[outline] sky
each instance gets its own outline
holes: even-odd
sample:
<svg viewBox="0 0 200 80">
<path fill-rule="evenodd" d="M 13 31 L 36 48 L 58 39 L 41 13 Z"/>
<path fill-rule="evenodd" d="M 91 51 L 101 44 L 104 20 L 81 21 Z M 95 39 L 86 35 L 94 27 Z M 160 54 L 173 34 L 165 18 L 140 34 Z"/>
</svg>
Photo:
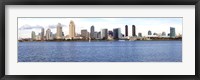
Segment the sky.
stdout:
<svg viewBox="0 0 200 80">
<path fill-rule="evenodd" d="M 123 34 L 125 34 L 125 25 L 128 25 L 128 35 L 131 36 L 132 34 L 132 25 L 135 25 L 136 27 L 136 34 L 137 36 L 139 32 L 142 33 L 142 36 L 147 36 L 149 29 L 153 34 L 154 32 L 159 33 L 165 32 L 168 34 L 170 31 L 170 27 L 174 27 L 176 31 L 176 34 L 182 34 L 182 27 L 183 22 L 182 18 L 59 18 L 53 17 L 55 18 L 18 18 L 18 38 L 31 38 L 31 32 L 33 31 L 37 32 L 35 33 L 37 34 L 41 32 L 41 28 L 43 28 L 45 29 L 45 33 L 48 28 L 54 33 L 56 33 L 56 25 L 61 22 L 63 33 L 64 31 L 64 35 L 68 35 L 69 33 L 69 24 L 71 20 L 73 20 L 75 24 L 75 29 L 76 33 L 80 33 L 82 29 L 87 29 L 89 33 L 90 32 L 90 28 L 93 24 L 95 28 L 95 31 L 101 31 L 101 29 L 105 29 L 112 30 L 112 32 L 114 28 L 121 28 L 122 35 Z"/>
</svg>

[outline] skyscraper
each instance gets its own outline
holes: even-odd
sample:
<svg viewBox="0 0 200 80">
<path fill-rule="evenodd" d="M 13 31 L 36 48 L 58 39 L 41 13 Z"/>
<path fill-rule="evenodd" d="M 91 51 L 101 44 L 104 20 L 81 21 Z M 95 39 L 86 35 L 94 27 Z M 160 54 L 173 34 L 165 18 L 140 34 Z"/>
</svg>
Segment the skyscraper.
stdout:
<svg viewBox="0 0 200 80">
<path fill-rule="evenodd" d="M 120 39 L 122 35 L 121 34 L 121 29 L 120 28 L 117 28 L 113 29 L 113 39 Z"/>
<path fill-rule="evenodd" d="M 36 35 L 34 31 L 32 31 L 31 36 L 32 40 L 35 40 L 36 39 Z"/>
<path fill-rule="evenodd" d="M 82 29 L 84 30 L 81 30 L 81 37 L 83 37 L 83 39 L 87 39 L 88 37 L 88 31 L 86 29 Z"/>
<path fill-rule="evenodd" d="M 51 40 L 52 38 L 51 31 L 52 30 L 48 29 L 46 31 L 46 40 Z"/>
<path fill-rule="evenodd" d="M 170 38 L 175 38 L 176 34 L 175 33 L 175 28 L 174 27 L 170 27 Z"/>
<path fill-rule="evenodd" d="M 41 33 L 38 33 L 37 40 L 41 40 Z"/>
<path fill-rule="evenodd" d="M 97 38 L 100 39 L 101 39 L 101 32 L 98 32 L 97 34 Z"/>
<path fill-rule="evenodd" d="M 148 35 L 152 35 L 152 33 L 149 29 L 148 34 Z"/>
<path fill-rule="evenodd" d="M 125 36 L 128 36 L 128 25 L 125 25 Z"/>
<path fill-rule="evenodd" d="M 50 33 L 51 39 L 52 41 L 54 38 L 54 34 L 52 32 Z"/>
<path fill-rule="evenodd" d="M 98 37 L 98 32 L 94 32 L 94 39 L 97 39 Z"/>
<path fill-rule="evenodd" d="M 95 32 L 93 24 L 90 29 L 90 38 L 93 39 L 94 39 L 94 30 Z"/>
<path fill-rule="evenodd" d="M 69 26 L 69 38 L 72 39 L 75 37 L 75 25 L 74 21 L 71 20 Z"/>
<path fill-rule="evenodd" d="M 42 28 L 41 31 L 41 40 L 44 40 L 44 28 Z"/>
<path fill-rule="evenodd" d="M 132 25 L 132 36 L 136 36 L 136 30 L 135 25 Z"/>
<path fill-rule="evenodd" d="M 109 36 L 113 36 L 113 31 L 108 31 Z"/>
<path fill-rule="evenodd" d="M 62 39 L 63 35 L 62 37 L 62 28 L 61 23 L 58 23 L 57 27 L 56 38 L 57 39 Z"/>
<path fill-rule="evenodd" d="M 101 39 L 108 39 L 108 29 L 102 29 L 101 34 Z"/>
</svg>

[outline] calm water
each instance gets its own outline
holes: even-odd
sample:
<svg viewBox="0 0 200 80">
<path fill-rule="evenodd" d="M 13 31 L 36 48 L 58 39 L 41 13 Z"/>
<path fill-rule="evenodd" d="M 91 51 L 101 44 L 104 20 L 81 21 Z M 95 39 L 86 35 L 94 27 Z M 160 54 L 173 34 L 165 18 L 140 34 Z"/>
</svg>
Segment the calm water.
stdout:
<svg viewBox="0 0 200 80">
<path fill-rule="evenodd" d="M 106 42 L 19 42 L 18 45 L 18 61 L 21 62 L 182 62 L 182 41 L 108 41 Z"/>
</svg>

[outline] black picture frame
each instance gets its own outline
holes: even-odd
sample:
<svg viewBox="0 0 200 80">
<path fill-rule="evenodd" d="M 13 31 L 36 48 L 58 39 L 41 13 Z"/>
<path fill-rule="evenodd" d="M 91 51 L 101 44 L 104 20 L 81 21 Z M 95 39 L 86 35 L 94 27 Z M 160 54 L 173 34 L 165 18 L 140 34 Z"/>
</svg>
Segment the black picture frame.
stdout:
<svg viewBox="0 0 200 80">
<path fill-rule="evenodd" d="M 0 57 L 0 79 L 3 80 L 200 80 L 200 71 L 199 67 L 200 62 L 199 49 L 198 50 L 199 44 L 199 40 L 200 28 L 199 30 L 200 24 L 200 0 L 1 0 L 0 3 L 1 3 L 0 8 L 0 20 L 1 18 L 0 25 L 1 23 L 0 32 L 0 41 L 1 47 L 0 52 L 1 50 Z M 195 75 L 5 75 L 5 49 L 5 42 L 7 41 L 5 38 L 6 34 L 5 33 L 5 5 L 195 5 L 195 52 Z"/>
</svg>

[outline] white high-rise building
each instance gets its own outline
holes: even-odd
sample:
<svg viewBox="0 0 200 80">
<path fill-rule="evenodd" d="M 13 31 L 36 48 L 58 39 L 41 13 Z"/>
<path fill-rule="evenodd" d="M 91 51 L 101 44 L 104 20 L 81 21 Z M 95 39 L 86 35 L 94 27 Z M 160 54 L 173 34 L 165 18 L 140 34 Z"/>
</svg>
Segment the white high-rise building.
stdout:
<svg viewBox="0 0 200 80">
<path fill-rule="evenodd" d="M 74 21 L 71 20 L 69 26 L 69 38 L 72 39 L 75 37 L 75 26 Z"/>
<path fill-rule="evenodd" d="M 34 31 L 32 31 L 31 36 L 32 40 L 36 40 L 36 35 Z"/>
<path fill-rule="evenodd" d="M 62 37 L 62 28 L 61 23 L 58 23 L 57 27 L 56 38 L 57 39 L 62 39 L 63 35 Z"/>
<path fill-rule="evenodd" d="M 46 40 L 52 40 L 52 34 L 50 29 L 47 29 L 46 32 Z"/>
</svg>

